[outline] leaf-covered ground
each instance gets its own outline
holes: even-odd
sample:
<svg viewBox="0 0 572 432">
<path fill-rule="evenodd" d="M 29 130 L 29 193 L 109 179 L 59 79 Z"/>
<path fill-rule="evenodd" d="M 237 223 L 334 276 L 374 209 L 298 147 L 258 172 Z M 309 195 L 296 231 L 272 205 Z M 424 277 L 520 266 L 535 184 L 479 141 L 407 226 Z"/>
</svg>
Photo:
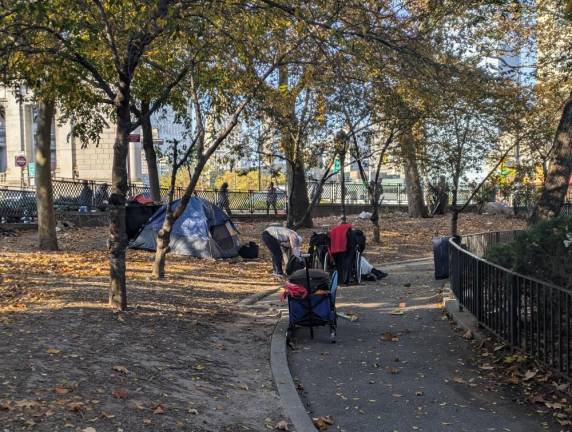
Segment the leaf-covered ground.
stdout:
<svg viewBox="0 0 572 432">
<path fill-rule="evenodd" d="M 36 238 L 34 232 L 22 232 L 16 237 L 3 238 L 0 247 L 0 421 L 4 430 L 73 431 L 263 431 L 283 420 L 269 368 L 269 339 L 276 316 L 273 310 L 246 311 L 235 306 L 239 300 L 262 289 L 279 286 L 270 276 L 269 254 L 261 247 L 261 260 L 245 263 L 239 259 L 223 261 L 201 260 L 169 256 L 167 278 L 161 282 L 148 279 L 152 258 L 151 253 L 129 251 L 127 270 L 130 312 L 116 315 L 107 308 L 106 228 L 68 229 L 59 234 L 61 252 L 41 253 L 35 250 Z M 430 254 L 430 237 L 448 233 L 448 219 L 441 217 L 414 221 L 399 213 L 382 217 L 383 243 L 377 248 L 369 242 L 367 255 L 373 263 L 418 257 Z M 462 233 L 523 227 L 520 220 L 466 214 L 461 218 Z M 243 241 L 259 239 L 267 223 L 240 223 Z M 336 224 L 336 218 L 317 219 L 315 231 Z M 350 217 L 350 221 L 370 234 L 370 223 Z M 312 230 L 303 230 L 302 234 L 307 241 Z"/>
<path fill-rule="evenodd" d="M 362 220 L 354 215 L 348 216 L 347 222 L 364 231 L 367 237 L 366 258 L 375 264 L 417 258 L 432 254 L 431 237 L 449 235 L 450 229 L 450 216 L 437 216 L 425 219 L 413 219 L 402 213 L 385 213 L 381 215 L 380 224 L 382 230 L 381 239 L 381 244 L 377 245 L 372 242 L 372 223 L 368 220 Z M 476 233 L 490 231 L 500 231 L 526 228 L 525 220 L 503 216 L 471 214 L 461 214 L 459 221 L 459 230 L 460 234 Z M 314 229 L 303 229 L 299 231 L 306 243 L 313 232 L 327 231 L 340 222 L 338 216 L 314 219 Z M 267 225 L 258 223 L 241 223 L 241 231 L 245 239 L 260 242 L 260 235 Z"/>
</svg>

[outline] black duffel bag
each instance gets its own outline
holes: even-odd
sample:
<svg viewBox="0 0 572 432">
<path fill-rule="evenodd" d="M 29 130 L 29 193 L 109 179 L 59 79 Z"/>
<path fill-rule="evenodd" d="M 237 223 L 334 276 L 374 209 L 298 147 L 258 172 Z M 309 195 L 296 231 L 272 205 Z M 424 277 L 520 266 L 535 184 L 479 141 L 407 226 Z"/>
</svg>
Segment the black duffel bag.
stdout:
<svg viewBox="0 0 572 432">
<path fill-rule="evenodd" d="M 243 244 L 239 249 L 238 252 L 240 256 L 244 259 L 254 259 L 258 258 L 259 254 L 259 246 L 255 242 L 251 241 L 247 244 Z"/>
</svg>

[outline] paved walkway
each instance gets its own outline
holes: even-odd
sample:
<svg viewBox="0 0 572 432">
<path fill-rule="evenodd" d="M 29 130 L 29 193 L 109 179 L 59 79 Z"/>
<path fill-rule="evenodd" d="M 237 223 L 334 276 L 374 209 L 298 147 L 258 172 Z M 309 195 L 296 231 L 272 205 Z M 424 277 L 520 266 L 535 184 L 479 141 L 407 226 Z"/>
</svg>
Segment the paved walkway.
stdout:
<svg viewBox="0 0 572 432">
<path fill-rule="evenodd" d="M 338 299 L 338 311 L 357 313 L 359 320 L 352 322 L 339 319 L 338 344 L 328 344 L 328 332 L 319 328 L 312 342 L 307 329 L 299 329 L 296 334 L 296 349 L 290 353 L 289 360 L 293 377 L 303 385 L 303 399 L 314 416 L 332 415 L 336 424 L 329 429 L 351 432 L 460 431 L 559 431 L 550 416 L 538 414 L 532 405 L 518 403 L 508 389 L 480 375 L 472 363 L 473 354 L 467 342 L 454 333 L 447 319 L 443 318 L 440 307 L 440 293 L 443 283 L 433 280 L 432 265 L 426 262 L 386 268 L 391 276 L 378 283 L 370 283 L 364 286 L 341 287 Z"/>
</svg>

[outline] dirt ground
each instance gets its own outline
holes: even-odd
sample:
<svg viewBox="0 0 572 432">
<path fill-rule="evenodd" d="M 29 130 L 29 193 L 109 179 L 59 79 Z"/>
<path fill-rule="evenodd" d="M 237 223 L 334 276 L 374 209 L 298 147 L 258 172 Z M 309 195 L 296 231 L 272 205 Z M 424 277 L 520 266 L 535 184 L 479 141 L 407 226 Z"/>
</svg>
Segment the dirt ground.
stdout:
<svg viewBox="0 0 572 432">
<path fill-rule="evenodd" d="M 0 427 L 4 431 L 79 431 L 86 432 L 117 431 L 261 431 L 272 429 L 283 417 L 269 367 L 269 339 L 277 316 L 274 310 L 249 310 L 235 306 L 239 300 L 264 289 L 279 286 L 269 275 L 271 270 L 268 252 L 261 246 L 261 259 L 247 263 L 239 259 L 218 261 L 169 256 L 167 278 L 161 282 L 148 279 L 153 255 L 147 252 L 127 251 L 128 298 L 131 310 L 124 314 L 115 314 L 107 308 L 106 228 L 68 229 L 59 234 L 61 252 L 41 253 L 35 251 L 35 232 L 22 232 L 16 237 L 3 237 L 0 248 Z M 369 239 L 367 257 L 375 263 L 414 258 L 430 254 L 430 237 L 448 233 L 448 219 L 440 217 L 414 221 L 399 213 L 382 217 L 383 243 L 375 248 Z M 464 214 L 460 224 L 462 232 L 510 229 L 524 226 L 520 220 Z M 265 223 L 239 223 L 243 241 L 254 240 L 258 242 Z M 315 231 L 324 230 L 336 222 L 335 218 L 317 219 Z M 350 217 L 350 221 L 371 235 L 370 223 Z M 306 242 L 313 230 L 302 230 Z"/>
<path fill-rule="evenodd" d="M 373 243 L 372 225 L 369 220 L 361 220 L 355 215 L 348 216 L 347 222 L 364 231 L 367 237 L 365 256 L 371 263 L 375 264 L 417 258 L 432 254 L 431 237 L 449 235 L 450 229 L 450 216 L 437 216 L 425 219 L 411 219 L 404 213 L 383 213 L 380 218 L 381 236 L 381 241 L 379 245 Z M 503 216 L 471 214 L 461 214 L 459 221 L 459 233 L 462 234 L 520 229 L 525 228 L 525 220 Z M 312 232 L 324 232 L 339 223 L 339 217 L 314 218 L 314 229 L 302 229 L 298 232 L 302 235 L 306 248 Z M 243 239 L 260 242 L 260 235 L 268 224 L 252 223 L 239 223 Z"/>
</svg>

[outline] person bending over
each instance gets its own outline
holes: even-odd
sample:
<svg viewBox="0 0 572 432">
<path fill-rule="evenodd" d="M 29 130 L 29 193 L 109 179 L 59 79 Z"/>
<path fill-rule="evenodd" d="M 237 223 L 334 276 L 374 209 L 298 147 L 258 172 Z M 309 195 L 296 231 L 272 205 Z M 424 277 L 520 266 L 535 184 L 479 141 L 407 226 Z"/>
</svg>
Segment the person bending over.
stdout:
<svg viewBox="0 0 572 432">
<path fill-rule="evenodd" d="M 269 226 L 262 234 L 262 240 L 272 254 L 273 272 L 273 276 L 283 276 L 283 251 L 286 252 L 288 258 L 290 255 L 300 256 L 300 245 L 302 241 L 302 237 L 298 235 L 295 231 L 289 229 L 281 226 Z"/>
</svg>

